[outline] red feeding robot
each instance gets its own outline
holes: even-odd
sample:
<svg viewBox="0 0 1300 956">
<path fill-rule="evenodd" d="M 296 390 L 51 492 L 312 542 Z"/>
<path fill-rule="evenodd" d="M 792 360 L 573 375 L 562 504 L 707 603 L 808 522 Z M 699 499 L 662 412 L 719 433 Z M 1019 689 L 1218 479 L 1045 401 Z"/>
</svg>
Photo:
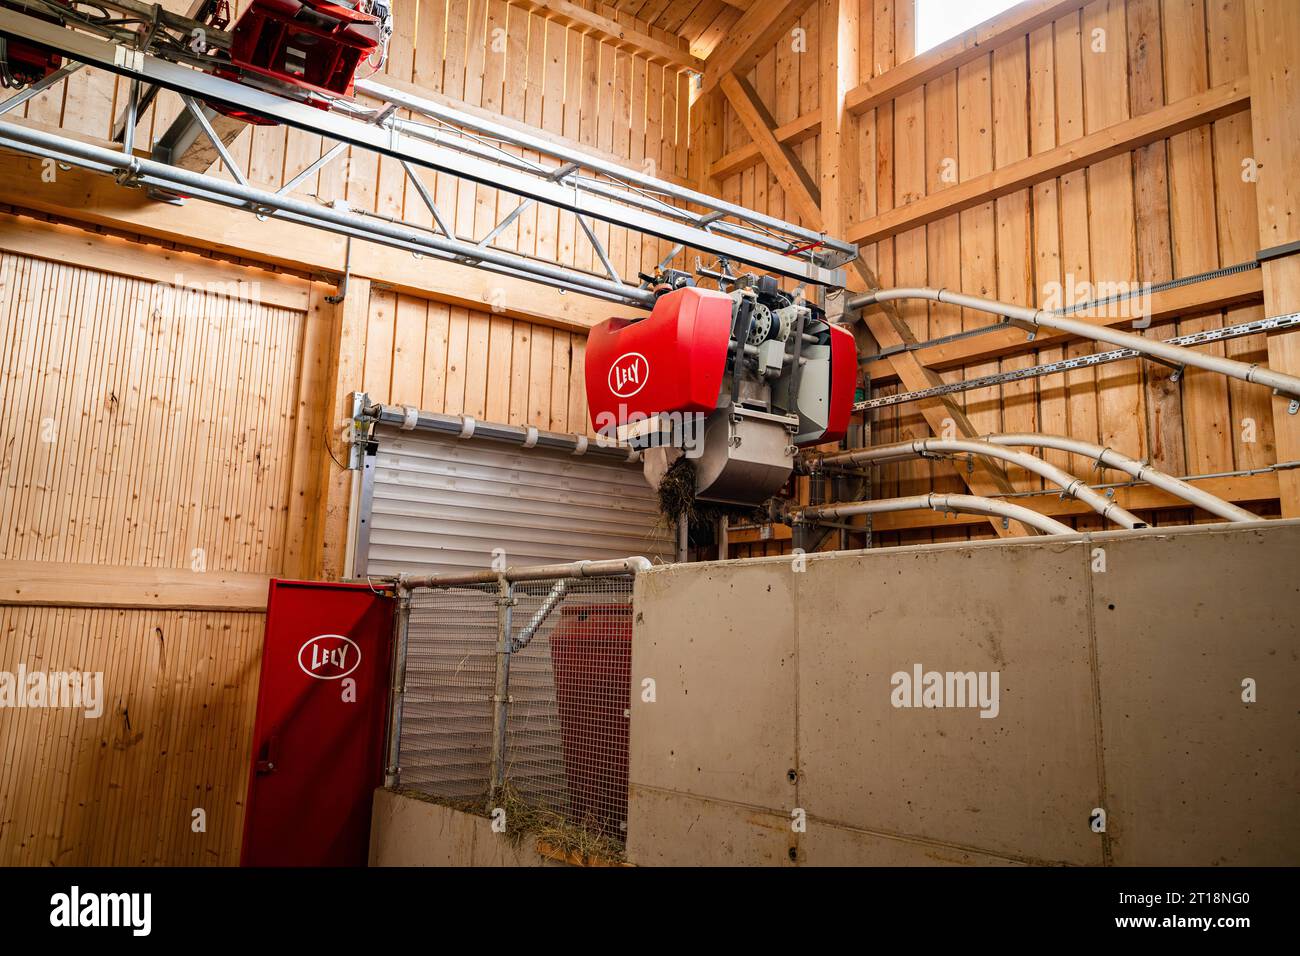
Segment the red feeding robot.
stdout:
<svg viewBox="0 0 1300 956">
<path fill-rule="evenodd" d="M 591 331 L 586 349 L 585 376 L 592 424 L 603 434 L 643 448 L 647 479 L 656 487 L 669 467 L 683 455 L 693 459 L 698 499 L 748 506 L 766 500 L 782 487 L 792 471 L 796 447 L 836 441 L 845 435 L 857 382 L 857 346 L 850 332 L 828 322 L 822 312 L 780 290 L 772 277 L 742 277 L 732 293 L 700 289 L 681 276 L 675 289 L 661 292 L 648 318 L 606 320 Z"/>
</svg>

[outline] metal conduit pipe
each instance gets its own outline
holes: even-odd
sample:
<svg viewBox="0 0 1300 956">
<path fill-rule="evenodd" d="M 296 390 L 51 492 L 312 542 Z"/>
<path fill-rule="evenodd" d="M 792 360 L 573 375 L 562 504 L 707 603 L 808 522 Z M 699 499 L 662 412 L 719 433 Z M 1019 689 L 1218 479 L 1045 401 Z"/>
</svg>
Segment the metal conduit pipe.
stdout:
<svg viewBox="0 0 1300 956">
<path fill-rule="evenodd" d="M 433 588 L 496 583 L 503 579 L 508 582 L 534 581 L 561 578 L 583 578 L 635 574 L 652 568 L 651 562 L 642 555 L 627 558 L 598 561 L 586 561 L 518 568 L 511 567 L 502 571 L 486 570 L 442 573 L 429 575 L 401 574 L 387 580 L 393 580 L 400 589 Z"/>
<path fill-rule="evenodd" d="M 1146 523 L 1110 499 L 1091 488 L 1081 479 L 1027 452 L 1019 452 L 989 442 L 968 440 L 922 439 L 914 441 L 825 456 L 820 459 L 821 465 L 840 466 L 884 462 L 924 456 L 927 452 L 947 455 L 970 454 L 1002 460 L 1019 466 L 1060 486 L 1063 494 L 1079 500 L 1101 515 L 1128 529 L 1147 527 Z"/>
<path fill-rule="evenodd" d="M 950 511 L 998 516 L 1017 521 L 1050 535 L 1075 534 L 1075 530 L 1061 522 L 1020 505 L 985 497 L 966 495 L 932 493 L 918 496 L 806 507 L 792 510 L 788 514 L 790 519 L 797 522 L 857 515 L 927 509 L 942 512 Z"/>
<path fill-rule="evenodd" d="M 1174 365 L 1199 368 L 1251 383 L 1266 386 L 1300 401 L 1300 378 L 1263 367 L 1203 353 L 1110 328 L 1060 316 L 1054 313 L 939 289 L 910 287 L 875 291 L 851 299 L 845 307 L 860 309 L 879 302 L 902 299 L 925 299 L 1004 316 L 1011 320 L 1054 329 L 1081 337 L 1125 347 Z"/>
<path fill-rule="evenodd" d="M 539 429 L 533 426 L 517 426 L 478 421 L 473 416 L 417 411 L 414 407 L 371 404 L 364 395 L 361 404 L 361 416 L 367 420 L 408 430 L 428 431 L 443 435 L 486 440 L 565 452 L 616 461 L 637 462 L 641 453 L 636 449 L 600 435 L 594 438 L 574 433 L 558 433 Z"/>
<path fill-rule="evenodd" d="M 1119 470 L 1231 522 L 1260 521 L 1259 516 L 1142 462 L 1104 446 L 1064 436 L 1036 433 L 986 435 L 983 440 L 992 444 L 1051 448 L 1091 458 L 1103 466 Z"/>
</svg>

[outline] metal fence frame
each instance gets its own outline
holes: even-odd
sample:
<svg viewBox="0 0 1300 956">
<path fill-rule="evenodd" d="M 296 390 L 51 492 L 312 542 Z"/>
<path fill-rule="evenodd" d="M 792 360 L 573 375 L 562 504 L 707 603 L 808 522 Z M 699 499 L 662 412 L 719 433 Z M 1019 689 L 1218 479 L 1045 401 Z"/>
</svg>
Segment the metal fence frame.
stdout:
<svg viewBox="0 0 1300 956">
<path fill-rule="evenodd" d="M 507 782 L 508 755 L 510 746 L 511 662 L 536 637 L 556 609 L 570 596 L 596 584 L 591 579 L 626 578 L 630 583 L 637 573 L 652 566 L 644 556 L 605 561 L 586 561 L 493 571 L 455 572 L 427 575 L 403 574 L 390 579 L 397 601 L 391 681 L 385 786 L 401 786 L 402 722 L 408 694 L 408 655 L 411 645 L 412 601 L 422 592 L 460 590 L 469 598 L 477 591 L 480 603 L 491 594 L 496 611 L 496 633 L 491 704 L 490 768 L 488 775 L 488 805 L 484 809 L 490 813 Z M 518 615 L 521 597 L 530 613 L 522 623 Z M 625 707 L 628 688 L 610 688 L 621 696 Z M 559 685 L 555 691 L 559 709 Z M 624 804 L 621 819 L 627 819 Z M 614 834 L 621 843 L 622 834 Z M 535 582 L 542 587 L 528 587 Z"/>
</svg>

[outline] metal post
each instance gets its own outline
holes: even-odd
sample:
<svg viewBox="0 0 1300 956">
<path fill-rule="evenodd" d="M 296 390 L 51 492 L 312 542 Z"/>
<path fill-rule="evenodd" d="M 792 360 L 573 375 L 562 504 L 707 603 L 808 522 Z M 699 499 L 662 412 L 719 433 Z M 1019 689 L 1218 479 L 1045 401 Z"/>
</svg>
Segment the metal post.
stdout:
<svg viewBox="0 0 1300 956">
<path fill-rule="evenodd" d="M 397 609 L 395 617 L 392 662 L 390 677 L 390 700 L 388 730 L 388 751 L 385 774 L 385 787 L 392 788 L 400 784 L 400 740 L 406 678 L 406 658 L 408 642 L 409 615 L 411 596 L 409 589 L 399 585 L 397 589 Z"/>
<path fill-rule="evenodd" d="M 493 721 L 490 781 L 491 791 L 488 812 L 492 812 L 491 800 L 495 798 L 505 783 L 507 725 L 509 694 L 509 668 L 511 653 L 511 629 L 512 609 L 516 601 L 513 595 L 513 585 L 503 574 L 498 577 L 496 666 L 493 700 Z"/>
<path fill-rule="evenodd" d="M 139 119 L 138 114 L 138 108 L 141 85 L 139 79 L 132 78 L 129 88 L 129 94 L 123 130 L 123 152 L 129 156 L 133 154 L 136 128 Z"/>
</svg>

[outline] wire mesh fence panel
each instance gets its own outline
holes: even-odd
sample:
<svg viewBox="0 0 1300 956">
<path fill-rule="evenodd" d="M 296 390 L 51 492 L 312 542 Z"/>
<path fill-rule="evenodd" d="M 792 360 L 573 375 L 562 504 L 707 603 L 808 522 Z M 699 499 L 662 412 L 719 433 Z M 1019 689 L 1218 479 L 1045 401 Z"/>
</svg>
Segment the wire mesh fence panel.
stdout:
<svg viewBox="0 0 1300 956">
<path fill-rule="evenodd" d="M 568 823 L 622 842 L 625 830 L 627 798 L 628 722 L 632 611 L 630 578 L 615 577 L 567 582 L 530 582 L 517 586 L 517 620 L 530 623 L 561 586 L 565 590 L 525 648 L 549 665 L 549 673 L 530 672 L 520 681 L 529 692 L 549 682 L 550 699 L 521 701 L 512 664 L 507 773 L 525 797 L 560 813 Z M 554 749 L 537 747 L 559 739 L 558 766 Z"/>
<path fill-rule="evenodd" d="M 493 584 L 412 592 L 407 630 L 406 681 L 402 708 L 399 759 L 401 785 L 433 796 L 458 800 L 486 800 L 490 787 L 494 689 L 497 636 L 497 586 Z"/>
<path fill-rule="evenodd" d="M 569 827 L 622 844 L 626 834 L 629 698 L 632 615 L 632 577 L 618 576 L 586 579 L 559 579 L 514 583 L 510 589 L 505 741 L 499 772 L 513 799 L 556 816 Z M 481 801 L 493 792 L 494 708 L 498 663 L 498 584 L 448 589 L 416 589 L 412 594 L 407 630 L 406 673 L 399 755 L 401 786 L 453 801 Z"/>
</svg>

